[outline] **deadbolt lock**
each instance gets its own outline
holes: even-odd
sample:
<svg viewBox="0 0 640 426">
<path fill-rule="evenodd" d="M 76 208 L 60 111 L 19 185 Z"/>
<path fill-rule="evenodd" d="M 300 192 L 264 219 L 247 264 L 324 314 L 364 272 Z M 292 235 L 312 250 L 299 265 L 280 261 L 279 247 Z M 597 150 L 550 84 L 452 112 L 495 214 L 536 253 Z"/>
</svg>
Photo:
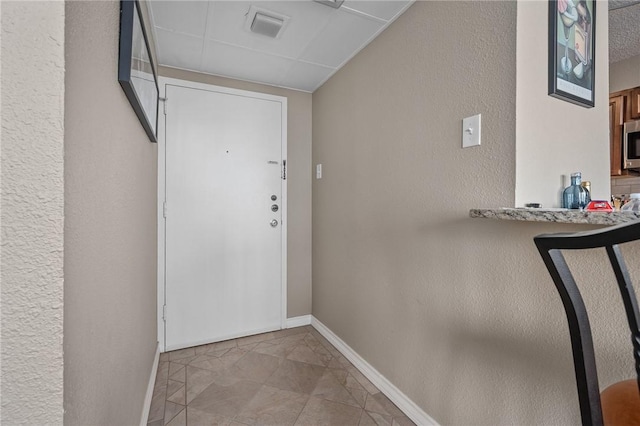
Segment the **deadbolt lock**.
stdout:
<svg viewBox="0 0 640 426">
<path fill-rule="evenodd" d="M 272 196 L 271 194 L 271 199 L 272 201 L 276 201 L 277 199 L 277 197 L 274 193 Z"/>
<path fill-rule="evenodd" d="M 277 212 L 279 210 L 279 206 L 277 204 L 273 204 L 271 207 L 271 209 L 273 212 Z"/>
</svg>

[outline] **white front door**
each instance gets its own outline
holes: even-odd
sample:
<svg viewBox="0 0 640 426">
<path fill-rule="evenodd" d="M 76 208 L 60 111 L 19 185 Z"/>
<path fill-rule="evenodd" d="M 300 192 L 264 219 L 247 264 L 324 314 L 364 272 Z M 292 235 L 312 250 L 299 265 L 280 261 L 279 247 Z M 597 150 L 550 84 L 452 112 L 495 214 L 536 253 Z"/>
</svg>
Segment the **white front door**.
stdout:
<svg viewBox="0 0 640 426">
<path fill-rule="evenodd" d="M 285 187 L 283 164 L 286 146 L 286 99 L 215 87 L 186 87 L 166 84 L 167 111 L 165 122 L 165 194 L 166 208 L 165 231 L 165 349 L 170 350 L 233 338 L 281 328 L 284 318 L 283 279 L 283 214 Z"/>
</svg>

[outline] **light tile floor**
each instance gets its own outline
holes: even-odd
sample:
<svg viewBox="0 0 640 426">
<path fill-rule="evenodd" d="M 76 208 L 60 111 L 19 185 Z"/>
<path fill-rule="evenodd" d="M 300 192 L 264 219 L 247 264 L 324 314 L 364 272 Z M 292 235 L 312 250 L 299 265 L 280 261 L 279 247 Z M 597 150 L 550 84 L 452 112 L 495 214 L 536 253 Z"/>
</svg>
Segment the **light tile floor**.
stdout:
<svg viewBox="0 0 640 426">
<path fill-rule="evenodd" d="M 337 426 L 360 425 L 414 425 L 407 417 L 324 338 L 313 327 L 305 326 L 165 353 L 161 354 L 149 417 L 148 426 L 249 425 L 325 425 Z"/>
</svg>

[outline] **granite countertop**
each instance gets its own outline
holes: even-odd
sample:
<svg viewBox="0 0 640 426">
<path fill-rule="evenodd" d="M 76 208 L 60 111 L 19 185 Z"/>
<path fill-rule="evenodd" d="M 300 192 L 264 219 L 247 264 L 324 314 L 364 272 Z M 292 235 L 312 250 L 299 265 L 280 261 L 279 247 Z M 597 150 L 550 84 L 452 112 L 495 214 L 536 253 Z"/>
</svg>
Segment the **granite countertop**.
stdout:
<svg viewBox="0 0 640 426">
<path fill-rule="evenodd" d="M 546 222 L 601 225 L 614 225 L 634 221 L 640 219 L 640 212 L 602 212 L 561 209 L 521 208 L 497 208 L 495 209 L 471 209 L 469 213 L 471 218 L 484 218 L 536 222 Z"/>
</svg>

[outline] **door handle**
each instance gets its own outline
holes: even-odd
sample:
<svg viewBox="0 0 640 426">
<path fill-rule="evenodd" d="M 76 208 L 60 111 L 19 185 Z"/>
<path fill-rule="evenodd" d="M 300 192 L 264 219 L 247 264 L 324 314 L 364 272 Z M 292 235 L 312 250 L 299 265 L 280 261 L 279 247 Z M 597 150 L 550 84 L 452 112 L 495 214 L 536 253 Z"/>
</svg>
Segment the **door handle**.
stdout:
<svg viewBox="0 0 640 426">
<path fill-rule="evenodd" d="M 276 226 L 277 228 L 278 223 L 279 222 L 275 219 L 273 219 L 270 223 L 271 227 L 275 228 Z"/>
</svg>

